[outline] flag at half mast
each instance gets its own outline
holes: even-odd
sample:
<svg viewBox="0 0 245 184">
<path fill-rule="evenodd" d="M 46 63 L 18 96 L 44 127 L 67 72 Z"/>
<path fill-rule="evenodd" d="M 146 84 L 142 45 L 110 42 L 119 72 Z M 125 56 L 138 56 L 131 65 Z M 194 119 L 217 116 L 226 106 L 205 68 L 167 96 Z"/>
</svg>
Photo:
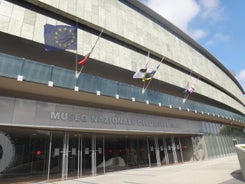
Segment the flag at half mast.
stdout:
<svg viewBox="0 0 245 184">
<path fill-rule="evenodd" d="M 80 66 L 84 67 L 89 60 L 90 59 L 90 55 L 91 55 L 98 42 L 98 41 L 100 38 L 104 30 L 105 29 L 102 29 L 96 40 L 96 41 L 88 54 L 86 55 L 85 56 L 83 59 L 78 62 L 78 66 L 79 64 Z"/>
<path fill-rule="evenodd" d="M 83 59 L 77 63 L 81 66 L 87 65 L 86 64 L 89 60 L 89 58 L 92 52 L 90 52 L 83 58 L 85 59 Z"/>
<path fill-rule="evenodd" d="M 44 27 L 44 34 L 45 50 L 49 51 L 54 50 L 64 50 L 68 49 L 73 50 L 77 50 L 77 27 L 70 26 L 64 25 L 55 25 L 45 24 Z"/>
<path fill-rule="evenodd" d="M 146 62 L 144 66 L 138 71 L 133 75 L 133 78 L 136 79 L 142 79 L 147 70 L 148 62 Z"/>
<path fill-rule="evenodd" d="M 148 80 L 151 80 L 159 68 L 160 67 L 160 63 L 155 69 L 150 72 L 146 72 L 142 78 L 143 83 L 144 82 Z"/>
</svg>

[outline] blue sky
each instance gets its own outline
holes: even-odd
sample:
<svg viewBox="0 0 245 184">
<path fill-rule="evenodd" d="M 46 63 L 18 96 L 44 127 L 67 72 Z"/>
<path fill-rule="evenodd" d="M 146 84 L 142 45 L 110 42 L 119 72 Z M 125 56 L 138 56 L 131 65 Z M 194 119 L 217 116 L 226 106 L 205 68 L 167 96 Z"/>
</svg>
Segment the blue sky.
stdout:
<svg viewBox="0 0 245 184">
<path fill-rule="evenodd" d="M 245 91 L 245 18 L 245 0 L 141 0 L 143 3 L 174 24 L 194 39 L 215 57 L 229 70 L 236 75 L 236 77 Z"/>
</svg>

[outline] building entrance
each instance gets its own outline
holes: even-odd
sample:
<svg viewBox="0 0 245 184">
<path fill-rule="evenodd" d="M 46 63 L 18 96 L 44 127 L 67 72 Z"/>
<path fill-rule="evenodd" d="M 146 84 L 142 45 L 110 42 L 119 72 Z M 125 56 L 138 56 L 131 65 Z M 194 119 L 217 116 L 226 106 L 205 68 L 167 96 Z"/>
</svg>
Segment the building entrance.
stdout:
<svg viewBox="0 0 245 184">
<path fill-rule="evenodd" d="M 0 133 L 1 137 L 1 147 L 2 151 L 0 159 L 5 159 L 4 165 L 0 164 L 0 183 L 8 183 L 12 180 L 18 181 L 31 179 L 33 181 L 60 180 L 65 180 L 69 178 L 76 178 L 86 176 L 102 174 L 109 172 L 133 168 L 152 167 L 182 162 L 191 160 L 193 154 L 192 139 L 190 136 L 180 137 L 171 136 L 123 135 L 116 134 L 112 135 L 104 134 L 93 134 L 74 132 L 51 131 L 19 128 L 2 128 Z M 6 155 L 6 148 L 9 153 Z"/>
</svg>

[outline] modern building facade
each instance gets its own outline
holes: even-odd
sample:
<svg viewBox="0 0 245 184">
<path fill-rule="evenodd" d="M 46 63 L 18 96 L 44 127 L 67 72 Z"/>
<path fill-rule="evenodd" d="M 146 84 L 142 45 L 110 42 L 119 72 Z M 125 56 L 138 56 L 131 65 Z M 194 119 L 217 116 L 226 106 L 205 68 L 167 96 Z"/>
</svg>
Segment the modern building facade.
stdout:
<svg viewBox="0 0 245 184">
<path fill-rule="evenodd" d="M 154 167 L 226 156 L 234 153 L 234 144 L 244 142 L 245 112 L 244 90 L 233 75 L 211 54 L 191 38 L 165 19 L 138 1 L 118 0 L 27 0 L 23 1 L 11 0 L 1 0 L 0 5 L 0 148 L 0 182 L 43 181 L 63 180 L 68 178 L 98 175 L 113 171 L 145 167 Z M 44 28 L 45 24 L 77 26 L 77 50 L 44 51 Z M 143 67 L 148 60 L 148 71 L 161 65 L 143 93 L 142 91 L 143 82 L 139 79 L 133 79 L 134 73 Z M 76 76 L 81 67 L 76 63 L 87 55 L 97 40 L 97 44 L 90 56 L 90 60 L 84 67 L 80 75 Z M 196 91 L 183 100 L 186 84 L 195 83 Z M 102 34 L 98 41 L 101 30 Z"/>
</svg>

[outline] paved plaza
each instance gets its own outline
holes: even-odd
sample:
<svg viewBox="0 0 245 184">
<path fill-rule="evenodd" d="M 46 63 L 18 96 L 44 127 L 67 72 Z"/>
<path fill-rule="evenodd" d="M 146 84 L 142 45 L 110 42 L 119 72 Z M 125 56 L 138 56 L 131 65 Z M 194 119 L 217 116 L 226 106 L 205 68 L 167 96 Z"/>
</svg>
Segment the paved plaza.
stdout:
<svg viewBox="0 0 245 184">
<path fill-rule="evenodd" d="M 55 182 L 55 184 L 166 184 L 229 184 L 240 184 L 244 183 L 241 176 L 239 163 L 236 153 L 234 155 L 218 158 L 197 162 L 191 162 L 167 166 L 148 168 L 135 169 L 116 172 L 108 173 L 104 175 L 100 175 L 92 177 L 87 177 L 65 181 Z"/>
</svg>

